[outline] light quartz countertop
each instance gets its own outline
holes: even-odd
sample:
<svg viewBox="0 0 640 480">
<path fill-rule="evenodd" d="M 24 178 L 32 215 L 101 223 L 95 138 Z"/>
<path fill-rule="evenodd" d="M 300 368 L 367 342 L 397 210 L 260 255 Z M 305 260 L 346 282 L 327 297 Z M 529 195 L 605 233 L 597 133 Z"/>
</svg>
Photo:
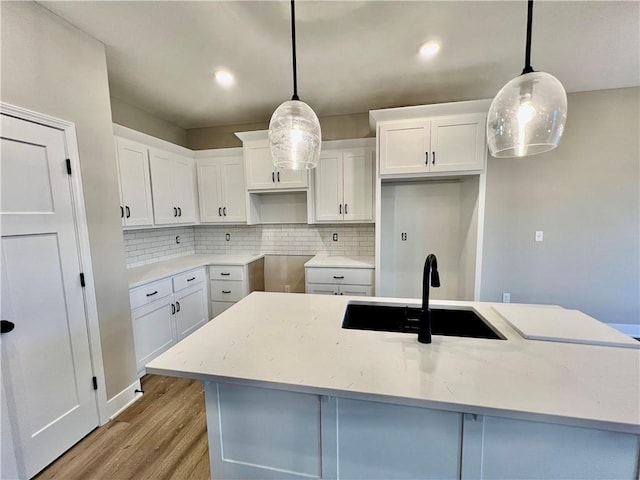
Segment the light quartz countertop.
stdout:
<svg viewBox="0 0 640 480">
<path fill-rule="evenodd" d="M 317 255 L 304 264 L 305 267 L 322 267 L 345 268 L 375 268 L 375 261 L 373 256 L 339 256 Z"/>
<path fill-rule="evenodd" d="M 251 263 L 264 257 L 264 254 L 228 254 L 230 255 L 214 254 L 209 255 L 203 254 L 198 254 L 179 257 L 172 259 L 138 267 L 132 268 L 127 271 L 128 276 L 129 288 L 131 288 L 187 271 L 191 269 L 209 265 L 236 265 L 243 266 Z"/>
<path fill-rule="evenodd" d="M 145 366 L 148 373 L 265 387 L 298 392 L 360 399 L 462 412 L 586 427 L 640 434 L 640 349 L 526 340 L 491 307 L 499 304 L 472 302 L 432 301 L 432 307 L 473 309 L 503 335 L 505 340 L 434 336 L 432 344 L 419 344 L 415 334 L 354 330 L 340 328 L 348 301 L 363 303 L 362 297 L 254 292 Z M 369 297 L 364 303 L 376 302 L 418 306 L 417 300 Z"/>
</svg>

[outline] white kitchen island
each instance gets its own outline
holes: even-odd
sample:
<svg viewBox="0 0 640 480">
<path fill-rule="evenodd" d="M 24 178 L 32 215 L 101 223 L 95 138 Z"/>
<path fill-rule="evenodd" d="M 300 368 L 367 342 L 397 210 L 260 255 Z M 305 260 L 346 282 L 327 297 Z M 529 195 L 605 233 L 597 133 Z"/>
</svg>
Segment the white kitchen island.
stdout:
<svg viewBox="0 0 640 480">
<path fill-rule="evenodd" d="M 341 329 L 347 302 L 363 302 L 354 297 L 254 292 L 147 365 L 147 372 L 202 380 L 205 384 L 211 468 L 213 478 L 339 478 L 343 479 L 448 478 L 638 478 L 640 438 L 640 352 L 629 338 L 628 348 L 524 339 L 489 303 L 433 301 L 431 307 L 473 309 L 504 336 L 503 340 L 434 336 L 432 345 L 419 344 L 413 334 Z M 415 304 L 415 300 L 372 298 L 368 302 Z"/>
</svg>

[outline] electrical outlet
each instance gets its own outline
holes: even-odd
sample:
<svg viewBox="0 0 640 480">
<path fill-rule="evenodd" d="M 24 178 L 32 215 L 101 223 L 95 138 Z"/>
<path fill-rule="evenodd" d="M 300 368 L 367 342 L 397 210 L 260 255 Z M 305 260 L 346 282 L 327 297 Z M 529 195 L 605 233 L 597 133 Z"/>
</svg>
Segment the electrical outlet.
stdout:
<svg viewBox="0 0 640 480">
<path fill-rule="evenodd" d="M 175 238 L 176 242 L 176 244 L 180 244 L 180 237 L 178 234 Z"/>
<path fill-rule="evenodd" d="M 225 239 L 226 241 L 230 241 L 230 234 L 228 233 L 225 234 Z"/>
<path fill-rule="evenodd" d="M 541 242 L 543 241 L 543 237 L 544 233 L 543 231 L 536 231 L 535 234 L 535 241 L 537 242 Z"/>
<path fill-rule="evenodd" d="M 284 291 L 285 293 L 289 293 L 291 292 L 290 285 L 286 284 L 285 286 L 284 284 Z"/>
<path fill-rule="evenodd" d="M 502 295 L 502 303 L 510 303 L 510 293 L 508 292 L 503 292 Z"/>
<path fill-rule="evenodd" d="M 337 242 L 338 240 L 338 233 L 333 233 L 333 241 Z"/>
</svg>

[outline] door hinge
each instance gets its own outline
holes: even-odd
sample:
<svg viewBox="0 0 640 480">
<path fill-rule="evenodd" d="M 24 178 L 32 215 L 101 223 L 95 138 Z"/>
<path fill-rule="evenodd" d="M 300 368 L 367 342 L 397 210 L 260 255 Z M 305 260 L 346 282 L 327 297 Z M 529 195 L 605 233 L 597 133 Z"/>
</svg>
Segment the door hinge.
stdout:
<svg viewBox="0 0 640 480">
<path fill-rule="evenodd" d="M 80 273 L 80 283 L 82 287 L 85 287 L 86 285 L 85 280 L 84 273 Z"/>
<path fill-rule="evenodd" d="M 93 385 L 93 389 L 96 390 L 98 389 L 97 378 L 98 377 L 94 376 L 92 378 Z"/>
<path fill-rule="evenodd" d="M 70 175 L 72 174 L 71 163 L 70 159 L 66 159 L 67 174 L 68 173 Z"/>
</svg>

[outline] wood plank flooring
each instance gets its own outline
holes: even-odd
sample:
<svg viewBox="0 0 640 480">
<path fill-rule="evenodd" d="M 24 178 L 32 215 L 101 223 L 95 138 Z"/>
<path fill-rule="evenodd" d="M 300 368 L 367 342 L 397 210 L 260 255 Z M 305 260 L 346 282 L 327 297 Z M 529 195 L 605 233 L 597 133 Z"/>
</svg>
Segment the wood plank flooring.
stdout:
<svg viewBox="0 0 640 480">
<path fill-rule="evenodd" d="M 52 479 L 77 480 L 184 479 L 204 480 L 210 478 L 204 395 L 203 385 L 199 381 L 150 375 L 146 375 L 142 380 L 143 397 L 109 423 L 93 431 L 37 476 L 38 480 Z"/>
</svg>

